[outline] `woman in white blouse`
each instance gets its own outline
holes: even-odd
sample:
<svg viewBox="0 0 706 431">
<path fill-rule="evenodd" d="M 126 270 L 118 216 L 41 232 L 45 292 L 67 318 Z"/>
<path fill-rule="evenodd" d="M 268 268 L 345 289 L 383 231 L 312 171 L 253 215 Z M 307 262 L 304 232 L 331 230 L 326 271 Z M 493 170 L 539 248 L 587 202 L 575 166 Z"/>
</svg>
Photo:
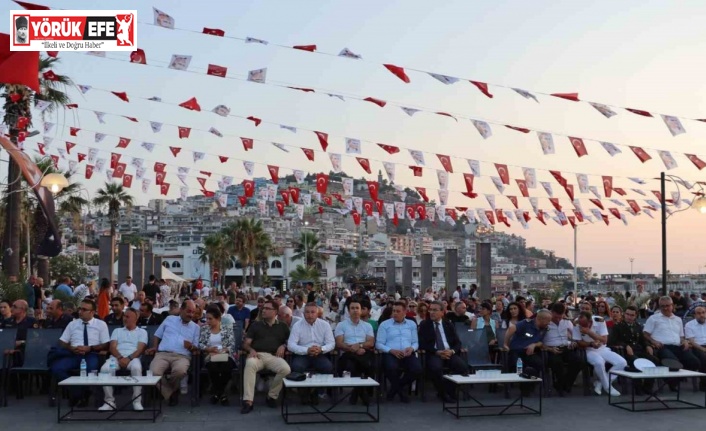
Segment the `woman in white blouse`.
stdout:
<svg viewBox="0 0 706 431">
<path fill-rule="evenodd" d="M 225 390 L 230 380 L 235 363 L 233 357 L 235 353 L 235 340 L 232 325 L 221 325 L 222 311 L 217 305 L 213 304 L 206 309 L 206 324 L 200 328 L 199 347 L 205 355 L 205 365 L 207 369 L 211 386 L 211 403 L 216 404 L 220 402 L 224 406 L 229 404 Z"/>
</svg>

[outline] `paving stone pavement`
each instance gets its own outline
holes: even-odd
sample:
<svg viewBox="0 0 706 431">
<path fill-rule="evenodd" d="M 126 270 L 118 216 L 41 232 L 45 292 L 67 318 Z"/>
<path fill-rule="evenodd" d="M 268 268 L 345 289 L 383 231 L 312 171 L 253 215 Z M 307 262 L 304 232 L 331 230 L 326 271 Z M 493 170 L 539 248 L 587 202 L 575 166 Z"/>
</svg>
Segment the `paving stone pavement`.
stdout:
<svg viewBox="0 0 706 431">
<path fill-rule="evenodd" d="M 43 431 L 68 429 L 75 430 L 105 431 L 148 428 L 156 431 L 232 430 L 234 426 L 263 431 L 318 429 L 335 427 L 336 430 L 389 430 L 391 426 L 403 430 L 424 430 L 442 427 L 446 430 L 461 429 L 467 430 L 471 427 L 492 427 L 493 431 L 516 430 L 520 427 L 524 428 L 556 426 L 573 431 L 594 431 L 602 429 L 638 429 L 642 431 L 664 431 L 666 423 L 672 429 L 695 429 L 703 424 L 706 414 L 706 410 L 656 411 L 637 413 L 627 412 L 608 405 L 607 396 L 585 396 L 574 394 L 563 398 L 553 397 L 544 399 L 542 417 L 532 416 L 465 418 L 457 419 L 442 410 L 441 403 L 434 399 L 424 403 L 415 398 L 407 405 L 395 401 L 381 403 L 381 419 L 379 423 L 367 424 L 352 424 L 288 425 L 284 423 L 279 409 L 268 409 L 260 399 L 256 399 L 255 410 L 247 415 L 241 415 L 236 405 L 237 395 L 232 396 L 232 405 L 228 407 L 210 405 L 205 396 L 200 406 L 191 408 L 183 396 L 181 406 L 169 407 L 164 404 L 163 413 L 154 424 L 143 422 L 89 422 L 56 424 L 56 408 L 48 408 L 45 397 L 32 396 L 20 401 L 11 396 L 8 408 L 0 408 L 0 429 Z M 482 400 L 502 399 L 500 395 L 490 394 L 480 389 L 474 389 L 472 394 Z M 689 388 L 683 395 L 687 400 L 704 403 L 704 392 L 693 393 Z M 535 397 L 527 402 L 537 402 Z"/>
</svg>

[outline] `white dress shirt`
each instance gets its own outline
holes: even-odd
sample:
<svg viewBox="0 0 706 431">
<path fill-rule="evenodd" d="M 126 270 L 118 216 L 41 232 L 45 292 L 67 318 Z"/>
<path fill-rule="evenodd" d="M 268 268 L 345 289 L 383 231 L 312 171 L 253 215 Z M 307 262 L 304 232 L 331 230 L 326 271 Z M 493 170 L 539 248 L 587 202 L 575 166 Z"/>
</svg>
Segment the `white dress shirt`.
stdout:
<svg viewBox="0 0 706 431">
<path fill-rule="evenodd" d="M 571 342 L 574 326 L 570 320 L 566 319 L 562 319 L 557 326 L 552 320 L 548 325 L 548 329 L 543 339 L 543 344 L 548 347 L 560 347 L 569 345 Z"/>
<path fill-rule="evenodd" d="M 684 337 L 684 329 L 681 318 L 680 318 L 673 314 L 669 317 L 667 317 L 662 314 L 654 314 L 648 318 L 644 326 L 644 332 L 648 333 L 655 340 L 665 345 L 681 345 L 681 337 Z"/>
<path fill-rule="evenodd" d="M 308 323 L 304 318 L 291 328 L 290 336 L 288 340 L 287 347 L 291 352 L 301 355 L 307 354 L 308 348 L 315 345 L 321 347 L 323 353 L 327 353 L 334 349 L 335 345 L 335 341 L 331 327 L 327 322 L 321 319 L 316 319 L 313 325 Z"/>
<path fill-rule="evenodd" d="M 101 320 L 93 318 L 88 323 L 87 328 L 89 346 L 95 346 L 110 342 L 110 336 L 107 324 Z M 68 344 L 73 347 L 84 346 L 84 329 L 83 320 L 79 319 L 76 319 L 68 324 L 61 336 L 60 340 Z"/>
<path fill-rule="evenodd" d="M 697 344 L 701 346 L 706 346 L 706 323 L 702 324 L 695 319 L 687 323 L 684 328 L 685 332 L 685 337 L 690 340 L 694 339 L 693 341 Z"/>
</svg>

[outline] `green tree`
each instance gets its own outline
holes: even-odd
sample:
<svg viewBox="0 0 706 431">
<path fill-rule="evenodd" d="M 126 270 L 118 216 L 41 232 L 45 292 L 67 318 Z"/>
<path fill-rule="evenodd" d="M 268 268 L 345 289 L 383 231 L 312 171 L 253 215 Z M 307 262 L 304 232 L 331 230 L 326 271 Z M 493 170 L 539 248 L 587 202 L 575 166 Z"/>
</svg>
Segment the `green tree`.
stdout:
<svg viewBox="0 0 706 431">
<path fill-rule="evenodd" d="M 317 284 L 320 277 L 320 272 L 315 266 L 305 267 L 302 265 L 297 265 L 295 270 L 291 271 L 289 275 L 292 280 L 292 283 L 296 284 L 301 281 L 312 281 Z"/>
<path fill-rule="evenodd" d="M 50 259 L 50 279 L 45 281 L 46 286 L 50 285 L 50 280 L 54 281 L 58 280 L 61 276 L 68 276 L 75 280 L 85 280 L 91 275 L 91 271 L 87 266 L 83 264 L 78 256 L 74 256 L 61 254 Z"/>
<path fill-rule="evenodd" d="M 93 202 L 96 206 L 103 207 L 107 207 L 110 224 L 110 232 L 111 236 L 115 241 L 120 208 L 124 207 L 129 210 L 134 205 L 134 199 L 125 189 L 122 184 L 110 182 L 106 182 L 103 188 L 98 190 Z"/>
<path fill-rule="evenodd" d="M 233 252 L 241 266 L 243 273 L 243 281 L 246 282 L 247 278 L 247 270 L 255 265 L 258 261 L 258 257 L 262 257 L 265 248 L 266 240 L 262 238 L 269 235 L 264 231 L 263 225 L 261 220 L 250 219 L 242 218 L 224 228 L 226 232 L 232 242 Z M 252 287 L 252 278 L 249 283 Z"/>
<path fill-rule="evenodd" d="M 36 93 L 22 85 L 6 84 L 0 83 L 0 96 L 5 99 L 4 108 L 5 114 L 3 120 L 9 131 L 10 141 L 17 146 L 19 134 L 32 127 L 32 116 L 31 107 L 41 101 L 49 103 L 42 114 L 49 114 L 66 105 L 70 100 L 66 92 L 67 86 L 73 85 L 71 79 L 54 71 L 52 79 L 46 79 L 43 73 L 54 69 L 58 62 L 59 58 L 43 57 L 39 59 L 38 68 L 40 92 Z M 3 253 L 3 272 L 10 277 L 19 277 L 20 261 L 20 238 L 22 221 L 20 192 L 21 188 L 21 182 L 16 180 L 22 176 L 19 167 L 12 157 L 9 157 L 8 168 L 8 176 L 10 180 L 7 188 L 8 201 L 5 213 L 5 248 L 17 251 L 13 253 Z M 19 126 L 19 118 L 27 118 L 27 124 L 23 131 Z"/>
<path fill-rule="evenodd" d="M 225 279 L 225 273 L 229 267 L 233 260 L 233 252 L 228 235 L 223 230 L 205 237 L 199 260 L 203 263 L 209 263 L 212 271 L 218 270 L 221 278 L 220 283 L 222 286 Z"/>
<path fill-rule="evenodd" d="M 316 262 L 327 261 L 329 257 L 321 252 L 322 247 L 318 236 L 315 232 L 305 231 L 300 232 L 300 237 L 295 247 L 295 252 L 292 257 L 293 260 L 300 260 L 305 261 L 305 267 L 311 267 Z"/>
</svg>

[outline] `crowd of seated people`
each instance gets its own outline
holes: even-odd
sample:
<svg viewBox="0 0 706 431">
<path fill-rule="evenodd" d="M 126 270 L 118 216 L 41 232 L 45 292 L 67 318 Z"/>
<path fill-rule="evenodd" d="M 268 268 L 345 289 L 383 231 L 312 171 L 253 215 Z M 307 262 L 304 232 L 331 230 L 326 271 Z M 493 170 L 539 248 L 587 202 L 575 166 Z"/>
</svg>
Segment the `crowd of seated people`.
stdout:
<svg viewBox="0 0 706 431">
<path fill-rule="evenodd" d="M 544 299 L 538 308 L 533 299 L 502 294 L 485 300 L 476 297 L 477 290 L 457 289 L 449 299 L 443 292 L 416 292 L 415 298 L 347 290 L 331 296 L 327 312 L 310 285 L 301 292 L 260 296 L 252 309 L 246 306 L 247 298 L 236 286 L 223 293 L 213 292 L 208 297 L 160 298 L 166 305 L 159 314 L 154 308 L 158 301 L 140 290 L 129 300 L 119 292 L 132 293 L 128 279 L 121 290 L 115 293 L 104 279 L 94 300 L 89 294 L 73 316 L 60 300 L 52 300 L 40 314 L 41 321 L 28 316 L 27 301 L 0 302 L 0 327 L 18 327 L 16 351 L 11 352 L 20 363 L 27 328 L 64 328 L 50 371 L 58 381 L 65 380 L 84 358 L 90 371 L 106 368 L 98 362 L 113 357 L 120 368 L 139 376 L 145 371 L 141 357 L 150 356 L 149 369 L 157 376 L 164 376 L 158 389 L 171 406 L 177 405 L 187 382 L 194 355 L 198 355 L 208 377 L 211 404 L 229 405 L 227 392 L 236 369 L 243 374 L 241 414 L 253 412 L 258 375 L 262 370 L 270 373 L 265 405 L 276 408 L 284 377 L 293 371 L 356 376 L 380 376 L 387 381 L 386 399 L 410 403 L 409 390 L 424 375 L 431 381 L 439 399 L 449 403 L 455 396 L 442 373 L 466 374 L 470 372 L 456 328 L 458 324 L 483 333 L 495 361 L 504 355 L 504 372 L 513 372 L 518 358 L 522 360 L 525 373 L 538 376 L 546 370 L 551 371 L 552 386 L 561 397 L 571 391 L 580 372 L 591 372 L 594 380 L 591 385 L 596 394 L 620 395 L 606 371 L 632 368 L 637 358 L 646 358 L 658 365 L 665 359 L 677 359 L 686 370 L 706 371 L 706 307 L 696 306 L 693 319 L 685 326 L 674 310 L 674 297 L 666 296 L 658 300 L 659 308 L 643 325 L 637 322 L 643 309 L 633 301 L 625 310 L 605 298 L 577 301 L 569 297 L 554 303 Z M 87 405 L 87 391 L 75 386 L 69 393 L 71 405 Z M 301 403 L 318 404 L 326 392 L 300 391 Z M 350 403 L 369 404 L 371 392 L 359 389 L 350 394 Z M 111 387 L 105 387 L 102 410 L 115 409 L 115 401 Z M 151 279 L 149 293 L 160 295 L 160 281 Z M 133 409 L 142 410 L 140 391 L 133 393 Z M 150 340 L 142 326 L 158 327 Z M 100 301 L 110 309 L 100 317 Z M 638 390 L 649 391 L 651 387 L 647 380 Z M 578 313 L 572 320 L 568 312 L 576 307 Z M 235 321 L 242 330 L 235 334 Z M 109 298 L 100 298 L 106 290 Z"/>
</svg>

